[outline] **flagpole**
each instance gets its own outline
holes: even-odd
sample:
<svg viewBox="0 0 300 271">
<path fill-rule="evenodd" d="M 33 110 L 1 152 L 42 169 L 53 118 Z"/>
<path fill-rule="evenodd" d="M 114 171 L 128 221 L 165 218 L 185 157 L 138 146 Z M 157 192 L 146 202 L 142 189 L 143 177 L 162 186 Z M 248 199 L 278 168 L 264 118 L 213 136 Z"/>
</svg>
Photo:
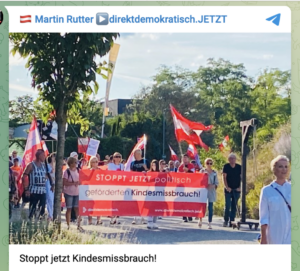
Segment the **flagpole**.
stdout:
<svg viewBox="0 0 300 271">
<path fill-rule="evenodd" d="M 146 143 L 147 145 L 146 140 L 146 136 L 144 133 L 144 140 L 143 138 L 144 142 L 144 163 L 146 166 Z"/>
<path fill-rule="evenodd" d="M 182 148 L 180 142 L 178 141 L 179 148 L 181 156 L 179 159 L 181 159 L 183 155 Z M 180 162 L 180 161 L 179 160 L 179 162 Z"/>
</svg>

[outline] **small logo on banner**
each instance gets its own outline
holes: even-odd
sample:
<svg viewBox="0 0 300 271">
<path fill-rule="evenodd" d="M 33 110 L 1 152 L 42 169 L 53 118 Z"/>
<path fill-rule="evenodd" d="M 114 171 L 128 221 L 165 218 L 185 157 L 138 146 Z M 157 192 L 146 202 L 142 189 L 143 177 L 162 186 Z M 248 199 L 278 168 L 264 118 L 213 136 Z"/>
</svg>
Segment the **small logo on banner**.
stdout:
<svg viewBox="0 0 300 271">
<path fill-rule="evenodd" d="M 25 16 L 20 16 L 20 23 L 31 23 L 31 15 L 23 15 Z"/>
<path fill-rule="evenodd" d="M 84 206 L 83 208 L 83 213 L 87 212 L 86 211 L 86 208 Z"/>
</svg>

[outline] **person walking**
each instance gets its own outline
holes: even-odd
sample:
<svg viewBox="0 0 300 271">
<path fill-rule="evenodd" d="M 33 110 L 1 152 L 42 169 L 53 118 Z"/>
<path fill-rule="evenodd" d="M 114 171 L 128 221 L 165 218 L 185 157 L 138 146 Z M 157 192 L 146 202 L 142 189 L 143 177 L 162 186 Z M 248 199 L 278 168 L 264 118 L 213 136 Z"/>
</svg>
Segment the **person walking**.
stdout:
<svg viewBox="0 0 300 271">
<path fill-rule="evenodd" d="M 113 158 L 112 160 L 108 165 L 108 170 L 115 171 L 124 171 L 124 164 L 121 163 L 122 159 L 122 155 L 118 152 L 116 152 L 113 154 Z M 113 216 L 112 215 L 110 224 L 112 225 L 117 224 L 121 224 L 118 220 L 118 216 Z"/>
<path fill-rule="evenodd" d="M 212 225 L 213 209 L 213 204 L 216 200 L 216 190 L 219 184 L 217 173 L 216 171 L 212 169 L 213 162 L 213 158 L 207 158 L 205 161 L 205 168 L 200 169 L 200 173 L 204 173 L 208 174 L 208 229 L 212 229 Z M 198 224 L 198 225 L 201 229 L 202 223 L 202 218 L 200 218 Z"/>
<path fill-rule="evenodd" d="M 147 228 L 150 229 L 158 229 L 157 222 L 158 217 L 156 216 L 148 216 L 147 221 Z M 158 161 L 154 159 L 153 161 L 152 159 L 150 166 L 150 170 L 147 172 L 160 172 L 160 166 Z"/>
<path fill-rule="evenodd" d="M 89 161 L 88 168 L 91 170 L 101 170 L 98 166 L 99 161 L 98 157 L 94 156 L 92 156 Z M 101 216 L 97 216 L 96 226 L 97 225 L 101 225 L 104 223 L 101 220 Z M 91 225 L 92 225 L 92 216 L 88 216 L 88 224 Z"/>
<path fill-rule="evenodd" d="M 289 160 L 285 155 L 280 155 L 271 161 L 271 169 L 275 176 L 275 178 L 272 183 L 262 188 L 260 196 L 259 209 L 259 216 L 261 228 L 261 244 L 291 244 L 291 184 L 287 179 L 289 164 Z"/>
<path fill-rule="evenodd" d="M 49 178 L 46 183 L 46 203 L 48 215 L 48 219 L 49 221 L 53 219 L 53 213 L 54 197 L 54 193 L 55 192 L 51 191 L 51 186 Z M 56 153 L 51 153 L 47 158 L 47 163 L 48 171 L 51 176 L 53 182 L 55 185 L 55 166 L 56 162 L 55 157 L 56 159 Z"/>
<path fill-rule="evenodd" d="M 229 221 L 229 227 L 232 227 L 231 221 L 232 223 L 235 219 L 237 208 L 237 204 L 240 197 L 241 189 L 241 165 L 236 163 L 236 155 L 232 152 L 228 157 L 229 163 L 225 164 L 223 168 L 222 175 L 223 180 L 224 184 L 225 201 L 224 218 L 223 227 L 227 227 Z"/>
<path fill-rule="evenodd" d="M 28 164 L 25 169 L 22 176 L 22 182 L 24 186 L 24 192 L 26 197 L 30 197 L 29 215 L 29 219 L 32 219 L 36 212 L 37 206 L 38 204 L 39 211 L 38 218 L 43 217 L 45 213 L 46 195 L 46 182 L 49 177 L 47 170 L 45 166 L 45 154 L 43 149 L 38 149 L 35 154 L 35 160 Z M 54 192 L 54 184 L 51 179 L 51 191 Z"/>
<path fill-rule="evenodd" d="M 142 150 L 140 149 L 136 149 L 134 152 L 134 159 L 136 159 L 132 162 L 130 166 L 130 170 L 134 172 L 146 172 L 149 170 L 150 166 L 150 165 L 149 161 L 144 158 L 142 158 Z M 132 222 L 132 224 L 136 224 L 136 222 L 137 220 L 135 216 L 134 219 Z M 144 224 L 146 223 L 143 217 L 141 219 L 141 223 Z"/>
<path fill-rule="evenodd" d="M 183 173 L 193 173 L 195 172 L 195 168 L 194 168 L 193 164 L 190 163 L 190 159 L 187 153 L 182 156 L 182 162 L 180 166 L 178 167 L 178 171 L 176 172 Z M 192 217 L 183 217 L 183 222 L 185 222 L 192 221 Z"/>
<path fill-rule="evenodd" d="M 19 185 L 21 186 L 22 185 L 20 181 L 19 178 L 22 172 L 20 171 L 22 170 L 19 164 L 19 160 L 18 158 L 14 158 L 13 161 L 13 165 L 9 168 L 11 169 L 14 176 L 17 182 L 17 187 L 19 188 Z M 21 190 L 22 189 L 18 189 L 18 194 L 17 197 L 14 197 L 15 202 L 14 203 L 14 208 L 18 208 L 20 207 L 20 203 L 19 203 L 22 196 L 21 191 Z M 19 181 L 19 183 L 18 184 L 18 179 Z"/>
<path fill-rule="evenodd" d="M 77 218 L 77 229 L 82 232 L 83 230 L 81 226 L 80 225 L 80 221 L 81 219 L 78 214 L 79 210 L 78 208 L 79 200 L 79 186 L 80 182 L 79 177 L 79 170 L 77 167 L 77 159 L 74 157 L 69 157 L 67 161 L 68 167 L 64 172 L 63 175 L 63 185 L 64 185 L 63 189 L 66 205 L 67 210 L 66 213 L 66 220 L 68 228 L 70 227 L 71 213 L 73 207 Z"/>
</svg>

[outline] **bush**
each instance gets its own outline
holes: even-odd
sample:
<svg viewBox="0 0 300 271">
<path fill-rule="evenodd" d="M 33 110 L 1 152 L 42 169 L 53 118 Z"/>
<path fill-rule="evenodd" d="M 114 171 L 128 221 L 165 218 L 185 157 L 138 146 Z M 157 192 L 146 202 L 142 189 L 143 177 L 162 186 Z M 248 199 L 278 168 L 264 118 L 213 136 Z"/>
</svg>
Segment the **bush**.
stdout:
<svg viewBox="0 0 300 271">
<path fill-rule="evenodd" d="M 10 224 L 9 244 L 27 244 L 25 245 L 33 244 L 119 244 L 123 244 L 128 242 L 127 238 L 127 234 L 116 233 L 112 235 L 103 235 L 95 233 L 89 234 L 80 233 L 74 230 L 70 230 L 62 229 L 60 233 L 54 224 L 47 225 L 45 222 L 29 223 L 17 221 Z M 135 243 L 136 243 L 136 239 L 129 241 Z"/>
</svg>

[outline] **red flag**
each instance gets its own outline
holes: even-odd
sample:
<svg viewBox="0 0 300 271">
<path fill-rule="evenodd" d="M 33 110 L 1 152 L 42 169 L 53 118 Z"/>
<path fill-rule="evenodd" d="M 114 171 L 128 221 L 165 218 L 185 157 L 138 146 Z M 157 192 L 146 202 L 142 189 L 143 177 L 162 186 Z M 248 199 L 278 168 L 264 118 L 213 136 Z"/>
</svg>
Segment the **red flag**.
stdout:
<svg viewBox="0 0 300 271">
<path fill-rule="evenodd" d="M 140 138 L 138 142 L 133 149 L 129 157 L 128 158 L 127 162 L 125 166 L 124 171 L 130 171 L 130 166 L 131 164 L 134 160 L 134 151 L 137 149 L 142 149 L 140 150 L 144 149 L 147 143 L 147 140 L 145 134 L 144 136 Z"/>
<path fill-rule="evenodd" d="M 212 125 L 206 126 L 204 124 L 196 122 L 193 122 L 185 118 L 171 105 L 170 106 L 170 107 L 173 119 L 177 141 L 186 141 L 191 144 L 198 145 L 205 149 L 207 152 L 208 150 L 208 146 L 204 143 L 203 142 L 200 136 L 200 135 L 203 131 L 207 131 L 211 129 L 213 127 Z"/>
<path fill-rule="evenodd" d="M 169 147 L 171 154 L 171 160 L 174 161 L 179 161 L 178 157 L 174 150 L 170 147 L 170 144 Z"/>
<path fill-rule="evenodd" d="M 21 172 L 26 169 L 27 164 L 33 161 L 35 157 L 35 154 L 38 149 L 43 149 L 45 153 L 46 156 L 49 156 L 49 152 L 46 145 L 44 141 L 42 141 L 37 126 L 37 122 L 35 117 L 34 117 L 31 124 L 28 135 L 24 153 L 23 156 L 21 168 L 22 168 Z M 21 174 L 20 175 L 18 181 L 18 187 L 21 191 L 20 192 L 24 189 L 23 188 L 20 182 Z"/>
<path fill-rule="evenodd" d="M 223 141 L 219 146 L 220 151 L 223 151 L 225 147 L 226 148 L 227 147 L 229 139 L 229 138 L 228 134 L 224 139 Z"/>
<path fill-rule="evenodd" d="M 41 139 L 37 126 L 37 122 L 35 116 L 33 120 L 34 121 L 32 121 L 27 139 L 27 140 L 23 157 L 22 163 L 22 167 L 24 170 L 28 163 L 32 162 L 35 156 L 35 154 L 38 149 L 42 149 L 45 151 L 45 155 L 48 156 L 49 154 L 47 147 L 44 141 L 41 141 Z"/>
<path fill-rule="evenodd" d="M 190 158 L 195 160 L 199 168 L 201 169 L 202 167 L 198 153 L 196 148 L 193 144 L 189 144 L 188 146 L 187 153 L 188 154 Z"/>
</svg>

